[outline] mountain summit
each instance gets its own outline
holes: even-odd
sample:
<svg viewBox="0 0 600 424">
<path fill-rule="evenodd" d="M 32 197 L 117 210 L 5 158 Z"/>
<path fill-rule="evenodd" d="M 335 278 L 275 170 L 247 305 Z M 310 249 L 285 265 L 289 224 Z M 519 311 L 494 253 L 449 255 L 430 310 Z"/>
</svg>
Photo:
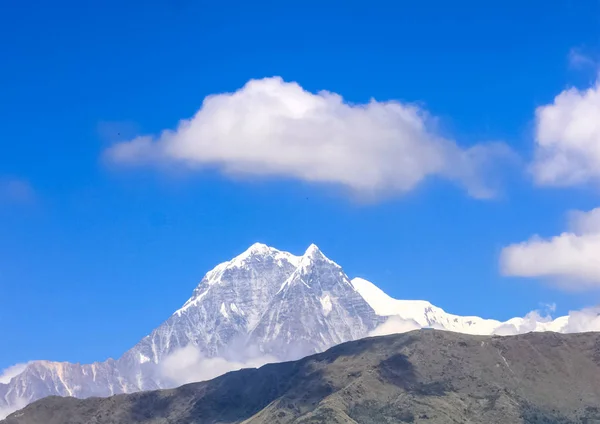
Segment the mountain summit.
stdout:
<svg viewBox="0 0 600 424">
<path fill-rule="evenodd" d="M 13 410 L 33 401 L 49 395 L 81 397 L 102 396 L 171 387 L 190 381 L 205 380 L 232 369 L 257 366 L 265 362 L 288 360 L 323 351 L 336 344 L 372 335 L 399 332 L 426 327 L 473 334 L 509 334 L 543 330 L 566 331 L 568 318 L 564 317 L 551 321 L 536 319 L 540 317 L 516 318 L 504 323 L 498 321 L 452 315 L 425 301 L 397 300 L 390 297 L 372 283 L 360 278 L 350 279 L 340 266 L 325 256 L 316 245 L 311 244 L 301 257 L 260 243 L 255 243 L 238 256 L 217 266 L 206 274 L 187 301 L 162 324 L 136 344 L 119 359 L 84 365 L 43 361 L 31 362 L 7 383 L 0 383 L 0 413 Z"/>
</svg>

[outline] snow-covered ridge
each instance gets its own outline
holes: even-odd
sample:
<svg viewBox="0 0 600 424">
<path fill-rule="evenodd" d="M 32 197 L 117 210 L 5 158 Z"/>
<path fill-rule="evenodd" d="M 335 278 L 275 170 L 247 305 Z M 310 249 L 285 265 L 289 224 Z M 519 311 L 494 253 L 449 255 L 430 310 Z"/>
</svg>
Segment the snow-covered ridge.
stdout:
<svg viewBox="0 0 600 424">
<path fill-rule="evenodd" d="M 0 384 L 0 412 L 51 395 L 83 397 L 102 396 L 168 387 L 190 381 L 211 378 L 221 373 L 240 366 L 255 366 L 266 361 L 291 359 L 324 350 L 336 344 L 376 334 L 404 331 L 417 328 L 433 328 L 475 334 L 513 334 L 531 331 L 552 331 L 569 332 L 590 330 L 589 322 L 600 323 L 597 312 L 593 311 L 591 317 L 582 313 L 551 320 L 534 313 L 504 322 L 476 317 L 452 315 L 426 301 L 393 299 L 371 282 L 360 278 L 349 279 L 341 266 L 326 257 L 316 245 L 310 245 L 302 255 L 295 255 L 257 242 L 235 258 L 219 264 L 205 275 L 183 306 L 118 359 L 90 364 L 78 364 L 36 361 L 11 369 L 10 381 Z"/>
<path fill-rule="evenodd" d="M 563 332 L 568 330 L 569 316 L 559 317 L 553 320 L 534 313 L 523 318 L 519 317 L 513 318 L 505 322 L 473 316 L 461 316 L 448 313 L 427 301 L 419 300 L 400 300 L 392 298 L 371 282 L 361 278 L 355 278 L 351 281 L 354 287 L 374 310 L 378 315 L 388 317 L 395 317 L 416 322 L 420 328 L 432 328 L 476 335 L 508 335 L 533 331 L 546 331 Z"/>
<path fill-rule="evenodd" d="M 421 327 L 442 329 L 470 334 L 492 334 L 496 328 L 502 325 L 500 321 L 472 316 L 461 316 L 450 314 L 426 301 L 420 300 L 398 300 L 389 296 L 371 282 L 361 278 L 353 278 L 352 283 L 355 288 L 379 316 L 396 316 L 408 320 L 413 320 Z"/>
</svg>

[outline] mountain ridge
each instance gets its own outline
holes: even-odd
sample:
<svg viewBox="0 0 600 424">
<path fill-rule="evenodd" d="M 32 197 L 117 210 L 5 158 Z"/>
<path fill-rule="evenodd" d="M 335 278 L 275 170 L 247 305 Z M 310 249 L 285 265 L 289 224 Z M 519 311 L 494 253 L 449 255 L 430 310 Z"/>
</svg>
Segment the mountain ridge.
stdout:
<svg viewBox="0 0 600 424">
<path fill-rule="evenodd" d="M 75 364 L 44 361 L 32 361 L 7 383 L 0 383 L 0 413 L 49 395 L 89 397 L 173 387 L 181 383 L 182 369 L 170 369 L 175 365 L 169 359 L 176 355 L 193 367 L 213 358 L 223 359 L 215 369 L 226 370 L 228 366 L 239 367 L 266 362 L 294 359 L 322 351 L 336 344 L 372 335 L 404 331 L 427 327 L 477 334 L 511 334 L 529 331 L 565 331 L 568 322 L 564 317 L 549 321 L 537 316 L 513 319 L 506 322 L 450 314 L 426 301 L 398 300 L 390 297 L 369 281 L 359 278 L 350 279 L 339 265 L 325 256 L 316 245 L 311 244 L 300 257 L 256 242 L 237 257 L 219 264 L 205 275 L 186 302 L 160 325 L 118 358 L 90 364 Z M 191 373 L 197 378 L 206 378 L 215 376 Z"/>
<path fill-rule="evenodd" d="M 13 414 L 0 424 L 198 424 L 235 423 L 256 424 L 289 424 L 346 423 L 375 424 L 426 423 L 567 424 L 600 422 L 600 388 L 597 383 L 600 378 L 600 333 L 561 334 L 550 332 L 539 332 L 506 337 L 469 335 L 455 332 L 422 329 L 402 334 L 368 338 L 339 344 L 323 352 L 295 361 L 266 365 L 257 369 L 246 369 L 228 373 L 209 381 L 190 384 L 174 389 L 87 399 L 50 397 L 36 402 Z"/>
</svg>

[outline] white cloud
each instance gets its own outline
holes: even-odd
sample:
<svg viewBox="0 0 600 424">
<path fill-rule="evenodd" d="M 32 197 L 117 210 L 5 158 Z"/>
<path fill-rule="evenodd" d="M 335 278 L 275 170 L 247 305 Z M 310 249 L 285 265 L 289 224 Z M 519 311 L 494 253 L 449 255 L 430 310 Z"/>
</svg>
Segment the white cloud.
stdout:
<svg viewBox="0 0 600 424">
<path fill-rule="evenodd" d="M 411 190 L 428 177 L 435 176 L 452 180 L 465 186 L 471 195 L 478 197 L 490 197 L 494 190 L 484 181 L 499 158 L 512 158 L 510 148 L 501 143 L 480 144 L 464 149 L 435 132 L 435 119 L 419 106 L 395 101 L 381 102 L 373 100 L 366 104 L 348 104 L 339 94 L 323 91 L 316 94 L 306 91 L 299 84 L 285 82 L 279 77 L 250 81 L 236 92 L 212 95 L 205 99 L 199 111 L 190 119 L 181 121 L 175 130 L 165 130 L 158 136 L 141 136 L 113 146 L 105 152 L 108 159 L 119 164 L 136 164 L 145 163 L 217 169 L 225 174 L 270 177 L 285 177 L 316 183 L 326 183 L 342 186 L 362 195 L 379 195 L 383 193 L 403 193 Z"/>
<path fill-rule="evenodd" d="M 522 334 L 535 331 L 541 331 L 556 330 L 553 328 L 547 328 L 552 326 L 551 325 L 547 326 L 545 324 L 552 324 L 552 319 L 550 315 L 543 316 L 538 309 L 530 312 L 523 318 L 516 318 L 508 321 L 495 328 L 492 333 L 494 335 L 506 336 L 513 335 Z"/>
<path fill-rule="evenodd" d="M 523 318 L 517 317 L 501 323 L 490 331 L 484 331 L 475 334 L 484 335 L 509 336 L 534 332 L 542 332 L 549 331 L 561 333 L 574 333 L 600 331 L 600 306 L 569 311 L 568 315 L 552 318 L 551 313 L 555 311 L 556 304 L 543 304 L 543 309 L 530 311 Z M 397 316 L 392 316 L 385 322 L 369 333 L 369 336 L 378 336 L 402 333 L 424 328 L 413 320 L 407 320 Z M 431 328 L 448 331 L 445 327 L 436 323 Z"/>
<path fill-rule="evenodd" d="M 597 66 L 596 61 L 589 56 L 582 52 L 581 49 L 574 48 L 570 50 L 568 58 L 570 67 L 576 69 L 586 68 L 591 67 L 593 68 Z"/>
<path fill-rule="evenodd" d="M 575 311 L 569 311 L 569 318 L 567 324 L 562 332 L 568 333 L 572 333 L 596 331 L 600 331 L 600 307 L 593 307 Z"/>
<path fill-rule="evenodd" d="M 568 89 L 559 94 L 551 104 L 539 107 L 536 111 L 535 158 L 532 166 L 532 170 L 535 181 L 541 185 L 558 186 L 570 186 L 590 182 L 600 182 L 600 79 L 595 85 L 586 90 Z"/>
<path fill-rule="evenodd" d="M 174 386 L 178 386 L 189 383 L 194 382 L 210 380 L 228 372 L 238 370 L 245 368 L 257 368 L 267 363 L 280 362 L 277 358 L 267 355 L 255 356 L 238 361 L 221 358 L 208 358 L 204 357 L 198 348 L 192 345 L 189 345 L 174 352 L 163 360 L 159 365 L 159 373 L 161 377 L 165 379 Z"/>
<path fill-rule="evenodd" d="M 411 319 L 404 319 L 399 316 L 392 316 L 369 333 L 369 336 L 382 336 L 386 335 L 403 333 L 415 330 L 422 328 L 417 322 Z"/>
<path fill-rule="evenodd" d="M 569 212 L 569 227 L 572 232 L 578 235 L 580 235 L 600 233 L 600 207 L 587 212 L 574 210 Z"/>
<path fill-rule="evenodd" d="M 548 315 L 551 313 L 554 313 L 556 310 L 556 303 L 542 303 L 541 305 L 544 311 L 547 311 Z"/>
<path fill-rule="evenodd" d="M 516 318 L 509 321 L 496 328 L 492 334 L 506 336 L 526 333 L 534 331 L 553 331 L 563 333 L 575 333 L 596 331 L 600 331 L 600 306 L 577 310 L 569 311 L 568 315 L 557 318 L 553 320 L 550 315 L 543 316 L 539 311 L 532 311 L 526 315 L 523 319 Z"/>
<path fill-rule="evenodd" d="M 28 364 L 26 363 L 20 363 L 22 364 L 17 364 L 9 367 L 5 369 L 0 372 L 0 384 L 8 384 L 12 378 L 18 375 L 25 370 Z"/>
<path fill-rule="evenodd" d="M 589 212 L 575 211 L 570 213 L 569 231 L 550 238 L 542 238 L 536 235 L 526 241 L 505 247 L 502 251 L 500 261 L 501 271 L 507 276 L 536 277 L 550 277 L 563 286 L 575 289 L 584 288 L 600 287 L 600 207 Z"/>
</svg>

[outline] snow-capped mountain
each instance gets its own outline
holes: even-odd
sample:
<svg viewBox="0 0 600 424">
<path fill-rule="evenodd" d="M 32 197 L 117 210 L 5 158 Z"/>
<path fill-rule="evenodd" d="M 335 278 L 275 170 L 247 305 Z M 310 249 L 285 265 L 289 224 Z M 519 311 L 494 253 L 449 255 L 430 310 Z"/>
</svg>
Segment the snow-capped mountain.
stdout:
<svg viewBox="0 0 600 424">
<path fill-rule="evenodd" d="M 325 257 L 315 245 L 311 245 L 299 261 L 298 265 L 291 275 L 283 282 L 258 323 L 249 334 L 249 340 L 261 348 L 261 351 L 285 359 L 294 359 L 325 350 L 333 345 L 363 337 L 383 321 L 356 290 L 340 266 Z"/>
<path fill-rule="evenodd" d="M 553 320 L 547 319 L 535 314 L 523 318 L 519 317 L 511 319 L 505 322 L 473 316 L 461 316 L 450 314 L 426 301 L 414 300 L 398 300 L 389 296 L 372 283 L 361 278 L 353 278 L 352 285 L 374 310 L 379 317 L 397 317 L 404 320 L 414 322 L 418 328 L 432 328 L 474 335 L 488 335 L 492 334 L 503 335 L 516 334 L 534 331 L 546 331 L 563 332 L 567 331 L 568 317 L 564 316 Z"/>
<path fill-rule="evenodd" d="M 255 244 L 246 251 L 229 262 L 221 263 L 206 275 L 194 291 L 191 298 L 164 323 L 143 339 L 124 355 L 131 356 L 133 361 L 159 363 L 165 356 L 171 354 L 175 350 L 191 344 L 198 347 L 203 354 L 209 357 L 223 356 L 233 343 L 237 345 L 245 344 L 247 337 L 256 327 L 284 282 L 293 274 L 302 258 L 259 244 Z"/>
<path fill-rule="evenodd" d="M 200 367 L 200 360 L 220 360 L 208 363 L 215 373 L 227 371 L 228 367 L 259 363 L 257 357 L 273 360 L 287 360 L 322 351 L 336 344 L 380 333 L 379 329 L 389 332 L 428 327 L 473 334 L 511 334 L 530 331 L 564 331 L 569 318 L 565 317 L 550 321 L 537 317 L 515 318 L 504 323 L 493 320 L 452 315 L 425 301 L 395 300 L 371 283 L 361 278 L 350 279 L 339 265 L 327 258 L 315 245 L 311 245 L 301 257 L 257 243 L 232 260 L 222 263 L 206 274 L 187 302 L 162 324 L 118 359 L 85 365 L 34 360 L 6 383 L 0 383 L 0 414 L 19 408 L 30 402 L 49 395 L 84 397 L 101 396 L 167 387 L 178 383 L 165 372 L 165 364 L 180 364 Z M 181 356 L 181 352 L 189 352 L 190 348 L 194 359 L 188 364 L 190 355 Z M 185 373 L 202 378 L 203 374 L 195 374 L 184 368 Z"/>
</svg>

